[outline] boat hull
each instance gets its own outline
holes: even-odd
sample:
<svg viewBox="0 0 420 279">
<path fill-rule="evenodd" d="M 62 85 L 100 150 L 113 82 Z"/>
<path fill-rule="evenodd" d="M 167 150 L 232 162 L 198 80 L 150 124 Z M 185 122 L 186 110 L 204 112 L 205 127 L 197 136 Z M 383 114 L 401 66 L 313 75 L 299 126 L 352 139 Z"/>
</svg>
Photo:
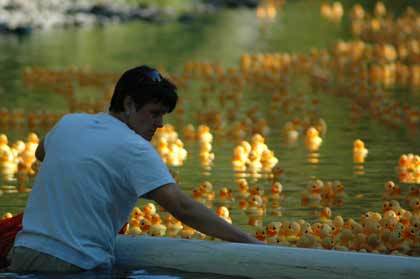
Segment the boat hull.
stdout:
<svg viewBox="0 0 420 279">
<path fill-rule="evenodd" d="M 117 266 L 131 269 L 149 267 L 158 267 L 176 269 L 188 272 L 200 272 L 257 278 L 339 278 L 347 277 L 378 278 L 385 276 L 387 278 L 420 278 L 420 257 L 409 257 L 328 250 L 285 247 L 266 245 L 258 245 L 196 240 L 150 237 L 138 237 L 121 235 L 117 237 L 116 252 L 116 262 Z"/>
</svg>

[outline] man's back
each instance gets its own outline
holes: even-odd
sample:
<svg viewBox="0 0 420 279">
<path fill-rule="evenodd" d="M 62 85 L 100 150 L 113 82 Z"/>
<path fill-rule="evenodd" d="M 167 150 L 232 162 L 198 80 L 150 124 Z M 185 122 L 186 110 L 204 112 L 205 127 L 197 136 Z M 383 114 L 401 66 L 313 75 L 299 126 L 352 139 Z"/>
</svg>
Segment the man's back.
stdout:
<svg viewBox="0 0 420 279">
<path fill-rule="evenodd" d="M 107 114 L 90 115 L 86 114 L 72 114 L 64 117 L 51 131 L 44 140 L 44 146 L 46 154 L 37 177 L 25 211 L 22 231 L 18 235 L 14 246 L 25 246 L 54 256 L 83 268 L 89 269 L 101 264 L 112 264 L 115 235 L 127 219 L 131 209 L 137 200 L 139 192 L 127 179 L 132 155 L 139 151 L 138 158 L 143 153 L 150 152 L 150 143 L 146 141 L 126 127 L 124 123 Z"/>
</svg>

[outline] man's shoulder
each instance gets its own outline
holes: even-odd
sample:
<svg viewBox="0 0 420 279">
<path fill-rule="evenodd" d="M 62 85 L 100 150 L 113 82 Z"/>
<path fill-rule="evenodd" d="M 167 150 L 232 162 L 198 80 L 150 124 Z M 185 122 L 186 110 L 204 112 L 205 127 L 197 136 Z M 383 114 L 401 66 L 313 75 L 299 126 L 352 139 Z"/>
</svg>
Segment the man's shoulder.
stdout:
<svg viewBox="0 0 420 279">
<path fill-rule="evenodd" d="M 79 121 L 83 119 L 89 119 L 93 116 L 92 115 L 85 113 L 67 113 L 69 114 L 64 114 L 59 121 L 61 122 L 72 121 Z"/>
</svg>

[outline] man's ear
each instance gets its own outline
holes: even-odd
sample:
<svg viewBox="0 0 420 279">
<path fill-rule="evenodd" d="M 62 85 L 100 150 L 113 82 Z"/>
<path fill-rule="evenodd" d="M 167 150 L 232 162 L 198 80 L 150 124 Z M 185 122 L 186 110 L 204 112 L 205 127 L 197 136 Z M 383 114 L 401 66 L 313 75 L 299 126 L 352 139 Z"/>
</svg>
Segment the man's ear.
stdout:
<svg viewBox="0 0 420 279">
<path fill-rule="evenodd" d="M 124 107 L 124 111 L 128 114 L 134 113 L 135 111 L 135 106 L 134 102 L 130 96 L 126 96 L 123 103 Z"/>
</svg>

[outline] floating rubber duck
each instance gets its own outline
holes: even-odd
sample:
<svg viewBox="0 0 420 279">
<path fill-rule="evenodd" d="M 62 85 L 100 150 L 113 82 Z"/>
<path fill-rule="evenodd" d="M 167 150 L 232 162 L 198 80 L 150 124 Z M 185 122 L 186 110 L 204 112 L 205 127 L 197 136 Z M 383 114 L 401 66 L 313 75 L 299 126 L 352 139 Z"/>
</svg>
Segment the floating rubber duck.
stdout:
<svg viewBox="0 0 420 279">
<path fill-rule="evenodd" d="M 203 194 L 203 193 L 199 187 L 195 188 L 193 188 L 192 191 L 192 198 L 196 201 L 200 203 L 204 204 L 206 203 L 206 199 Z"/>
<path fill-rule="evenodd" d="M 329 237 L 326 237 L 321 240 L 321 244 L 324 249 L 326 249 L 330 250 L 334 248 L 336 243 L 334 239 L 332 237 L 328 236 Z"/>
<path fill-rule="evenodd" d="M 354 163 L 364 163 L 366 157 L 368 153 L 367 147 L 366 149 L 363 141 L 359 139 L 358 139 L 354 141 L 353 146 L 353 159 Z"/>
<path fill-rule="evenodd" d="M 290 122 L 286 122 L 283 128 L 283 133 L 287 143 L 290 144 L 296 143 L 299 137 L 299 129 L 295 127 L 295 126 L 292 121 L 288 121 Z"/>
<path fill-rule="evenodd" d="M 1 220 L 3 220 L 13 218 L 13 214 L 11 212 L 7 212 L 2 215 Z"/>
<path fill-rule="evenodd" d="M 305 145 L 310 152 L 313 152 L 318 151 L 322 143 L 322 139 L 319 135 L 319 132 L 313 127 L 309 127 L 306 132 Z"/>
<path fill-rule="evenodd" d="M 332 212 L 330 208 L 329 207 L 325 207 L 321 210 L 319 219 L 321 223 L 332 223 L 331 216 L 332 216 Z"/>
<path fill-rule="evenodd" d="M 149 235 L 152 236 L 162 237 L 166 235 L 167 228 L 166 227 L 166 226 L 160 223 L 154 223 L 156 224 L 152 224 L 149 229 L 148 232 Z"/>
<path fill-rule="evenodd" d="M 144 217 L 144 213 L 143 212 L 140 208 L 136 206 L 136 207 L 133 208 L 130 215 L 131 215 L 132 218 L 139 220 L 141 218 L 139 217 Z"/>
<path fill-rule="evenodd" d="M 324 183 L 320 180 L 316 180 L 308 185 L 308 187 L 301 194 L 301 202 L 302 206 L 307 206 L 313 208 L 315 208 L 320 207 L 321 201 L 322 200 L 321 193 Z"/>
<path fill-rule="evenodd" d="M 148 202 L 143 208 L 144 218 L 150 221 L 153 218 L 151 217 L 157 213 L 157 211 L 156 207 L 154 203 Z"/>
<path fill-rule="evenodd" d="M 17 140 L 19 141 L 14 142 L 11 147 L 11 151 L 12 153 L 14 158 L 18 158 L 24 151 L 26 146 L 24 142 L 21 140 Z M 1 150 L 1 146 L 0 148 Z"/>
<path fill-rule="evenodd" d="M 267 243 L 272 244 L 278 243 L 277 242 L 278 236 L 282 223 L 280 222 L 270 222 L 265 228 L 265 234 Z"/>
<path fill-rule="evenodd" d="M 3 152 L 3 154 L 1 154 L 0 161 L 0 172 L 2 179 L 3 183 L 5 184 L 13 180 L 16 172 L 17 172 L 17 165 L 10 153 L 10 154 Z M 3 187 L 5 192 L 10 190 L 9 188 L 6 189 L 5 187 L 9 187 L 9 185 L 4 185 Z M 14 191 L 15 191 L 15 189 L 11 189 Z"/>
<path fill-rule="evenodd" d="M 184 135 L 184 138 L 187 140 L 194 140 L 196 137 L 196 132 L 194 126 L 191 124 L 189 124 L 185 126 L 183 131 Z"/>
<path fill-rule="evenodd" d="M 27 188 L 29 181 L 28 172 L 27 174 L 27 169 L 26 165 L 21 162 L 19 162 L 17 168 L 16 178 L 17 180 L 17 188 L 18 192 L 23 193 L 25 193 L 31 191 L 31 190 Z"/>
<path fill-rule="evenodd" d="M 420 216 L 420 198 L 413 198 L 415 199 L 410 200 L 410 204 L 409 205 L 412 210 L 412 214 L 416 216 Z"/>
<path fill-rule="evenodd" d="M 214 189 L 213 191 L 213 186 L 211 182 L 207 181 L 203 181 L 199 186 L 199 188 L 203 196 L 206 200 L 210 202 L 214 200 L 216 196 Z"/>
<path fill-rule="evenodd" d="M 280 201 L 283 197 L 283 187 L 281 183 L 277 181 L 275 182 L 273 182 L 271 186 L 270 199 L 272 202 L 275 201 Z"/>
<path fill-rule="evenodd" d="M 232 204 L 235 200 L 232 190 L 226 187 L 222 187 L 219 191 L 219 200 L 223 205 L 228 206 L 228 207 L 232 205 Z"/>
<path fill-rule="evenodd" d="M 138 219 L 134 218 L 132 218 L 129 223 L 128 226 L 128 231 L 127 229 L 126 234 L 131 235 L 142 235 L 144 234 L 141 229 L 140 226 L 140 221 Z"/>
<path fill-rule="evenodd" d="M 252 226 L 261 226 L 262 224 L 262 219 L 265 213 L 265 211 L 263 207 L 263 200 L 261 196 L 257 195 L 252 195 L 248 197 L 248 205 L 245 211 L 248 217 L 248 224 Z"/>
<path fill-rule="evenodd" d="M 280 177 L 283 175 L 284 171 L 282 167 L 277 163 L 272 169 L 271 172 L 273 181 L 279 181 Z"/>
<path fill-rule="evenodd" d="M 260 160 L 260 157 L 256 151 L 251 151 L 249 154 L 247 164 L 247 170 L 251 173 L 259 173 L 262 169 L 262 164 Z"/>
<path fill-rule="evenodd" d="M 295 243 L 299 240 L 299 236 L 301 228 L 299 223 L 295 221 L 293 221 L 289 223 L 285 227 L 285 232 L 286 240 L 290 243 Z"/>
<path fill-rule="evenodd" d="M 238 197 L 239 199 L 244 198 L 248 198 L 249 194 L 250 195 L 248 182 L 247 181 L 246 179 L 241 179 L 237 180 L 238 189 Z"/>
<path fill-rule="evenodd" d="M 186 225 L 183 225 L 183 227 L 181 231 L 179 232 L 179 236 L 184 239 L 191 239 L 195 238 L 196 232 L 196 230 Z"/>
<path fill-rule="evenodd" d="M 401 191 L 399 186 L 397 185 L 392 181 L 387 181 L 384 186 L 385 189 L 383 194 L 383 198 L 387 200 L 395 199 L 399 199 L 401 194 Z"/>
<path fill-rule="evenodd" d="M 3 155 L 5 152 L 7 155 L 11 154 L 11 149 L 8 144 L 8 139 L 7 135 L 3 134 L 0 134 L 0 155 Z"/>
<path fill-rule="evenodd" d="M 232 224 L 232 220 L 230 216 L 230 213 L 227 207 L 223 206 L 221 206 L 216 209 L 216 213 L 219 217 L 223 219 L 227 222 L 231 224 Z"/>
<path fill-rule="evenodd" d="M 144 217 L 140 217 L 139 222 L 139 226 L 143 234 L 144 233 L 148 233 L 149 230 L 151 226 L 151 221 L 150 221 Z"/>
<path fill-rule="evenodd" d="M 255 238 L 261 241 L 266 242 L 266 233 L 265 229 L 261 227 L 257 227 L 255 233 Z"/>
<path fill-rule="evenodd" d="M 169 237 L 177 237 L 179 233 L 183 228 L 183 226 L 182 222 L 178 220 L 171 215 L 169 214 L 166 221 L 166 226 L 167 230 L 166 231 L 166 235 Z"/>
<path fill-rule="evenodd" d="M 405 198 L 406 201 L 409 205 L 411 201 L 413 199 L 419 198 L 420 196 L 420 188 L 416 186 L 413 185 L 409 187 L 409 190 Z"/>
<path fill-rule="evenodd" d="M 271 172 L 274 166 L 278 163 L 278 159 L 275 156 L 273 151 L 267 149 L 262 152 L 260 161 L 261 161 L 262 166 L 262 170 L 265 172 Z"/>
</svg>

